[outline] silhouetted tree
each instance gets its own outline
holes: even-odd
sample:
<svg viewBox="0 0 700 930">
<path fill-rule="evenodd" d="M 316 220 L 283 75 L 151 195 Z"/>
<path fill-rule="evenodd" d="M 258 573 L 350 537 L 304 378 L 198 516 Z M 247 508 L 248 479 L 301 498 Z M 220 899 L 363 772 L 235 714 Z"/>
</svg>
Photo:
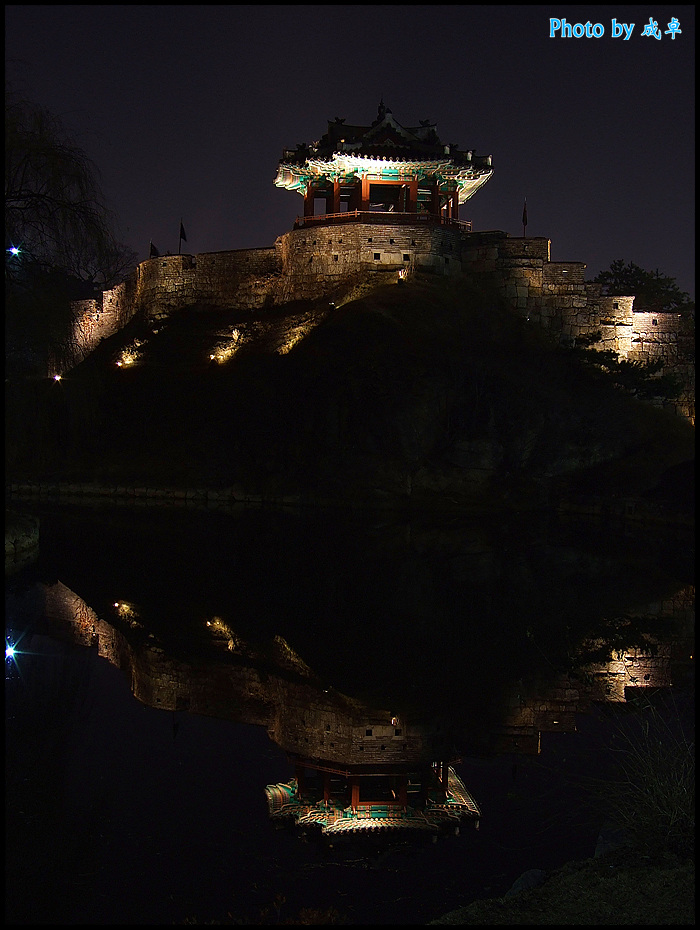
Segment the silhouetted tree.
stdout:
<svg viewBox="0 0 700 930">
<path fill-rule="evenodd" d="M 662 274 L 658 269 L 652 272 L 646 270 L 632 262 L 626 265 L 622 259 L 611 262 L 610 269 L 600 273 L 593 279 L 595 283 L 603 285 L 608 296 L 635 296 L 635 310 L 650 312 L 684 312 L 693 311 L 695 306 L 688 293 L 680 290 L 674 278 Z"/>
<path fill-rule="evenodd" d="M 6 364 L 13 374 L 43 371 L 51 348 L 64 343 L 71 335 L 70 301 L 91 296 L 94 291 L 116 284 L 135 262 L 136 254 L 118 241 L 114 231 L 114 219 L 103 200 L 96 167 L 55 116 L 6 87 L 5 138 L 5 312 Z"/>
<path fill-rule="evenodd" d="M 6 92 L 5 137 L 5 249 L 19 249 L 17 254 L 6 251 L 6 279 L 18 287 L 31 287 L 33 279 L 41 272 L 59 271 L 65 276 L 100 287 L 107 287 L 117 282 L 134 262 L 137 256 L 115 238 L 113 217 L 105 205 L 99 185 L 97 168 L 67 131 L 58 118 L 45 109 L 25 99 L 9 88 Z"/>
<path fill-rule="evenodd" d="M 681 381 L 671 373 L 661 373 L 664 366 L 663 359 L 647 360 L 621 359 L 615 351 L 608 349 L 598 349 L 594 348 L 602 339 L 601 330 L 578 336 L 572 350 L 581 360 L 606 372 L 617 386 L 632 394 L 645 398 L 656 397 L 665 397 L 671 399 L 679 396 L 682 389 Z"/>
</svg>

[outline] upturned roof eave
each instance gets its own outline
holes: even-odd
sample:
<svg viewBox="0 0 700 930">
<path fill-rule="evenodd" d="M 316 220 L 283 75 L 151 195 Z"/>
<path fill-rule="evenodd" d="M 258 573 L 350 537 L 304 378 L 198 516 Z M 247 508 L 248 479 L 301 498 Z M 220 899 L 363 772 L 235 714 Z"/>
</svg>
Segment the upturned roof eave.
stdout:
<svg viewBox="0 0 700 930">
<path fill-rule="evenodd" d="M 280 162 L 274 182 L 276 186 L 297 191 L 303 195 L 311 178 L 350 179 L 357 173 L 388 170 L 393 163 L 418 175 L 418 179 L 436 176 L 444 182 L 453 181 L 457 183 L 459 190 L 459 202 L 464 203 L 486 183 L 493 173 L 493 168 L 489 165 L 469 163 L 462 165 L 456 164 L 448 157 L 426 160 L 377 159 L 366 156 L 349 156 L 345 152 L 331 162 L 321 159 L 307 159 L 304 164 L 289 162 Z"/>
</svg>

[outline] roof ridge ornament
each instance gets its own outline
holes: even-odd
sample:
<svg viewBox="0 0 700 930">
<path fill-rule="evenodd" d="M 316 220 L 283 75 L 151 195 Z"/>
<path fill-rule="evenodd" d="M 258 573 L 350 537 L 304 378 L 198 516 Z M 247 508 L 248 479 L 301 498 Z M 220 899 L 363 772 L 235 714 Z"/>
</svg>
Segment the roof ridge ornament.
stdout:
<svg viewBox="0 0 700 930">
<path fill-rule="evenodd" d="M 392 115 L 392 110 L 385 105 L 382 97 L 378 106 L 377 118 L 374 124 L 381 122 L 385 119 L 387 115 Z"/>
</svg>

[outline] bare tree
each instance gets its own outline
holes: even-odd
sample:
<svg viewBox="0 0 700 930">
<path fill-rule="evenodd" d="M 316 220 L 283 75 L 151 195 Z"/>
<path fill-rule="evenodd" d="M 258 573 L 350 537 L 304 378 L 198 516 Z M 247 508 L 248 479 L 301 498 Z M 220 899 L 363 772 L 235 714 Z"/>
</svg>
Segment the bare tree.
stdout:
<svg viewBox="0 0 700 930">
<path fill-rule="evenodd" d="M 95 165 L 69 134 L 59 119 L 45 109 L 19 96 L 11 88 L 6 90 L 5 153 L 5 227 L 6 249 L 18 249 L 15 262 L 6 262 L 7 272 L 18 281 L 29 265 L 37 269 L 59 271 L 80 281 L 103 287 L 116 283 L 136 258 L 114 235 L 114 218 L 105 205 Z"/>
</svg>

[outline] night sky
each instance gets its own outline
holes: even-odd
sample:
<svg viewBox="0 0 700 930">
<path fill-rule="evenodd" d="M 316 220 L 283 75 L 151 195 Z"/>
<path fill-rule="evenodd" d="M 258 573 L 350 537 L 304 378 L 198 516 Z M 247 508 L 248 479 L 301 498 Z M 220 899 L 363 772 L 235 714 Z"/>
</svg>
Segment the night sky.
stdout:
<svg viewBox="0 0 700 930">
<path fill-rule="evenodd" d="M 436 123 L 441 141 L 493 157 L 494 176 L 459 212 L 479 230 L 499 229 L 519 237 L 524 197 L 528 206 L 528 235 L 550 237 L 553 261 L 585 261 L 589 280 L 618 257 L 675 277 L 680 287 L 694 295 L 694 6 L 573 6 L 540 7 L 424 5 L 6 6 L 6 74 L 16 89 L 61 117 L 100 170 L 103 190 L 118 220 L 121 239 L 145 260 L 151 239 L 161 253 L 177 251 L 180 218 L 188 237 L 181 250 L 194 253 L 272 245 L 302 211 L 302 197 L 272 184 L 283 149 L 319 139 L 336 115 L 351 124 L 370 125 L 381 98 L 400 124 L 414 127 L 427 118 Z M 603 26 L 602 38 L 549 38 L 550 18 Z M 635 26 L 629 39 L 612 38 L 612 18 Z M 657 22 L 661 40 L 641 34 L 650 17 Z M 680 35 L 665 34 L 672 17 L 678 19 Z"/>
</svg>

